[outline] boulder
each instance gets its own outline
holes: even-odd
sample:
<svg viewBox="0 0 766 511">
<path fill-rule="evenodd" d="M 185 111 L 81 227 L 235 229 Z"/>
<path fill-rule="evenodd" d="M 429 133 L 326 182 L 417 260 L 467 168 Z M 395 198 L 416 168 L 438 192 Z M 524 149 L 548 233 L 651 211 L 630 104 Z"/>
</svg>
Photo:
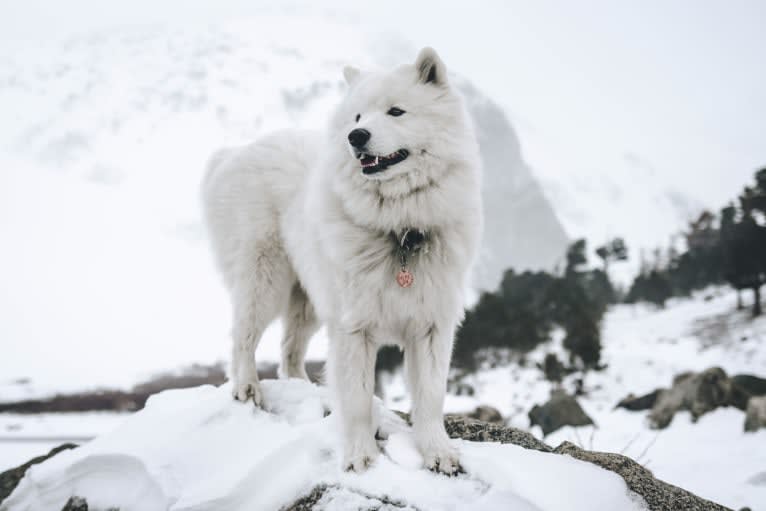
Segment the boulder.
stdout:
<svg viewBox="0 0 766 511">
<path fill-rule="evenodd" d="M 628 487 L 634 492 L 642 496 L 651 511 L 725 511 L 729 508 L 701 498 L 685 490 L 655 478 L 649 470 L 630 458 L 619 454 L 595 452 L 582 449 L 569 442 L 564 442 L 553 451 L 558 454 L 565 454 L 580 460 L 589 462 L 616 473 L 625 480 Z"/>
<path fill-rule="evenodd" d="M 641 396 L 636 396 L 631 393 L 620 401 L 615 408 L 623 408 L 632 411 L 650 410 L 655 404 L 661 389 L 656 389 L 655 391 Z"/>
<path fill-rule="evenodd" d="M 752 375 L 744 374 L 732 376 L 731 380 L 732 390 L 731 388 L 730 404 L 744 411 L 747 407 L 750 398 L 756 396 L 762 396 L 766 395 L 766 379 Z"/>
<path fill-rule="evenodd" d="M 500 412 L 494 407 L 486 405 L 480 405 L 472 412 L 465 415 L 466 417 L 488 423 L 503 424 L 504 420 Z"/>
<path fill-rule="evenodd" d="M 713 367 L 699 373 L 682 373 L 675 378 L 672 387 L 660 391 L 649 415 L 649 421 L 653 428 L 662 429 L 669 425 L 677 411 L 686 410 L 690 412 L 694 421 L 704 414 L 721 406 L 727 406 L 730 401 L 732 384 L 725 372 L 720 367 Z"/>
<path fill-rule="evenodd" d="M 753 432 L 766 427 L 766 396 L 761 396 L 759 397 L 751 397 L 748 402 L 744 427 L 745 432 Z"/>
<path fill-rule="evenodd" d="M 548 353 L 545 357 L 543 362 L 540 368 L 542 369 L 547 380 L 554 383 L 560 383 L 566 374 L 566 368 L 554 353 Z"/>
<path fill-rule="evenodd" d="M 89 507 L 86 500 L 80 497 L 74 496 L 70 498 L 62 509 L 62 511 L 89 511 Z"/>
<path fill-rule="evenodd" d="M 77 444 L 67 443 L 56 447 L 46 454 L 32 459 L 24 464 L 0 473 L 0 503 L 11 494 L 30 467 L 40 463 L 54 456 L 60 452 L 69 449 L 77 447 Z"/>
<path fill-rule="evenodd" d="M 592 419 L 587 415 L 574 397 L 567 394 L 562 390 L 554 390 L 551 394 L 551 399 L 542 406 L 538 405 L 534 406 L 528 415 L 532 426 L 539 425 L 542 429 L 544 436 L 566 425 L 577 426 L 594 425 Z"/>
</svg>

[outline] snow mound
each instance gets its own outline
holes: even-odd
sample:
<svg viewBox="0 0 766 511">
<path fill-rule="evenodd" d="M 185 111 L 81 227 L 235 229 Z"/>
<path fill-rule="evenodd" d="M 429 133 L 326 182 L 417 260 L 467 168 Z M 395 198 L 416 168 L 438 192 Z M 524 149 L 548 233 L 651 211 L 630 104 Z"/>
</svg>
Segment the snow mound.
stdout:
<svg viewBox="0 0 766 511">
<path fill-rule="evenodd" d="M 121 427 L 75 450 L 64 452 L 30 469 L 12 495 L 0 507 L 1 511 L 61 508 L 72 494 L 85 497 L 93 508 L 118 507 L 122 510 L 271 510 L 288 506 L 320 484 L 328 488 L 314 507 L 327 510 L 377 506 L 382 502 L 394 502 L 397 509 L 515 509 L 519 511 L 645 509 L 642 500 L 630 492 L 618 475 L 570 457 L 524 449 L 516 445 L 453 440 L 460 449 L 466 474 L 451 478 L 422 469 L 422 459 L 415 448 L 410 427 L 394 413 L 375 403 L 384 454 L 365 474 L 344 473 L 340 468 L 340 439 L 334 415 L 329 414 L 325 389 L 301 380 L 263 381 L 267 411 L 232 401 L 228 386 L 217 388 L 210 386 L 164 392 L 151 398 L 146 408 L 125 421 Z"/>
</svg>

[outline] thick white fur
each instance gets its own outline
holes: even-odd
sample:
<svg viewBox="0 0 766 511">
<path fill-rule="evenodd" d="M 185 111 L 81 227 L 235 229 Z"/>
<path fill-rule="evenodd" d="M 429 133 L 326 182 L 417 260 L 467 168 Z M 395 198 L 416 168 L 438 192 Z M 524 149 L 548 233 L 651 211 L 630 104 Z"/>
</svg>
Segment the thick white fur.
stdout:
<svg viewBox="0 0 766 511">
<path fill-rule="evenodd" d="M 285 323 L 281 376 L 306 378 L 304 359 L 307 342 L 321 322 L 327 325 L 330 339 L 328 376 L 344 431 L 344 468 L 361 471 L 376 459 L 379 451 L 374 436 L 372 405 L 376 351 L 381 344 L 398 344 L 404 349 L 406 374 L 412 397 L 412 420 L 417 443 L 427 467 L 451 474 L 459 467 L 459 455 L 444 431 L 442 411 L 454 332 L 463 315 L 464 291 L 481 234 L 480 167 L 476 141 L 459 94 L 448 84 L 445 66 L 433 50 L 424 48 L 413 65 L 404 65 L 385 73 L 369 73 L 346 67 L 344 74 L 351 88 L 334 115 L 327 134 L 291 131 L 274 134 L 245 147 L 221 150 L 212 157 L 202 188 L 205 211 L 213 248 L 233 301 L 233 348 L 231 374 L 235 398 L 262 403 L 253 353 L 266 326 L 280 315 Z M 372 133 L 366 152 L 385 155 L 405 147 L 410 157 L 378 174 L 365 176 L 347 141 L 348 132 L 361 127 Z M 400 267 L 390 233 L 413 227 L 428 233 L 427 245 L 408 262 L 415 279 L 411 288 L 401 288 L 394 279 Z M 407 111 L 400 118 L 386 114 L 392 105 Z"/>
</svg>

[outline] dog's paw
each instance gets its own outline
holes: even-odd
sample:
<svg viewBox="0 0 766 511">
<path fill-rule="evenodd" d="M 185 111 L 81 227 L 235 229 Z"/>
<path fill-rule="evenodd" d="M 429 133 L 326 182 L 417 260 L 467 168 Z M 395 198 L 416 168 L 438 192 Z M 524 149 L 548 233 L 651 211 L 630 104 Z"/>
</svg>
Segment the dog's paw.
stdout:
<svg viewBox="0 0 766 511">
<path fill-rule="evenodd" d="M 425 465 L 429 470 L 451 476 L 453 476 L 463 472 L 459 459 L 459 451 L 448 443 L 438 448 L 429 448 L 423 455 Z"/>
<path fill-rule="evenodd" d="M 377 444 L 371 436 L 369 439 L 348 444 L 344 450 L 343 467 L 345 471 L 352 471 L 358 473 L 362 473 L 374 463 L 380 453 Z"/>
<path fill-rule="evenodd" d="M 252 381 L 235 382 L 232 388 L 232 394 L 235 399 L 242 402 L 250 400 L 258 407 L 262 407 L 263 403 L 263 398 L 259 382 L 256 380 L 250 380 Z"/>
</svg>

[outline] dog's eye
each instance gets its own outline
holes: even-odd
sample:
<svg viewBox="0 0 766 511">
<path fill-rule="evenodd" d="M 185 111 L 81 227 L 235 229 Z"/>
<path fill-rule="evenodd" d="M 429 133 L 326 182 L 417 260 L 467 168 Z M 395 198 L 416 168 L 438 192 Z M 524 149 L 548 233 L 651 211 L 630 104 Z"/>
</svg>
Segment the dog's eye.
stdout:
<svg viewBox="0 0 766 511">
<path fill-rule="evenodd" d="M 407 112 L 397 107 L 391 107 L 387 112 L 387 114 L 393 116 L 397 117 L 402 115 Z"/>
<path fill-rule="evenodd" d="M 359 121 L 361 117 L 360 113 L 359 115 L 358 113 L 355 118 L 355 121 L 358 122 L 359 122 Z"/>
</svg>

